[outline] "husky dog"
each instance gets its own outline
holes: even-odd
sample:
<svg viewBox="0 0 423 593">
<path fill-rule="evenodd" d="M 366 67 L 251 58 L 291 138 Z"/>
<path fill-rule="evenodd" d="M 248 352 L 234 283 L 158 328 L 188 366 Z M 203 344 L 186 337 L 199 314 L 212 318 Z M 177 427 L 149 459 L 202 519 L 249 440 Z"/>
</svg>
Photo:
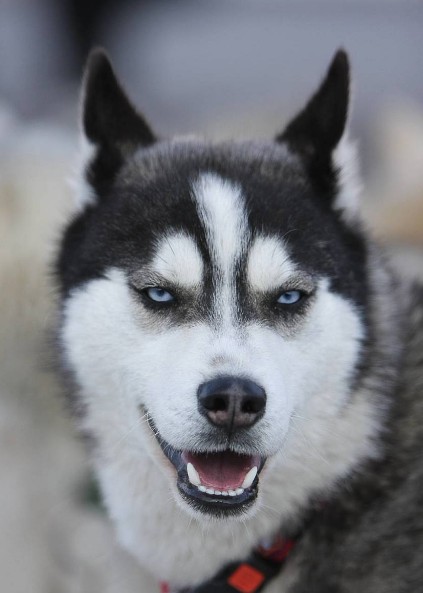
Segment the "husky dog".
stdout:
<svg viewBox="0 0 423 593">
<path fill-rule="evenodd" d="M 87 147 L 79 188 L 80 210 L 64 232 L 56 267 L 61 297 L 59 340 L 63 368 L 81 432 L 90 438 L 93 462 L 105 502 L 121 541 L 165 590 L 228 591 L 220 585 L 204 587 L 229 564 L 243 561 L 265 540 L 272 542 L 278 533 L 292 549 L 275 579 L 234 581 L 232 590 L 289 593 L 423 592 L 423 398 L 423 289 L 399 283 L 361 225 L 358 210 L 359 185 L 353 147 L 346 138 L 349 92 L 349 64 L 344 50 L 337 52 L 322 84 L 303 109 L 273 141 L 212 144 L 198 140 L 166 140 L 157 137 L 126 97 L 104 52 L 96 50 L 89 59 L 83 87 L 82 125 Z"/>
</svg>

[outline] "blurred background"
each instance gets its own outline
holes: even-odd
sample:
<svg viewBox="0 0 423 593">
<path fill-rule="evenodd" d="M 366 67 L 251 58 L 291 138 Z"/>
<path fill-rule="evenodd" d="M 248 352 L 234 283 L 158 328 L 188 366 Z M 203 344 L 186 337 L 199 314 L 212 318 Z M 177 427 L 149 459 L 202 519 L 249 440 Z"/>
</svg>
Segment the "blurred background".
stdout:
<svg viewBox="0 0 423 593">
<path fill-rule="evenodd" d="M 0 0 L 0 339 L 0 568 L 2 593 L 139 592 L 140 569 L 118 548 L 108 521 L 90 494 L 90 474 L 82 445 L 75 439 L 63 407 L 62 391 L 51 368 L 48 334 L 54 324 L 54 289 L 49 269 L 60 227 L 74 208 L 69 182 L 78 146 L 78 91 L 83 65 L 90 47 L 101 44 L 109 51 L 116 69 L 132 99 L 160 135 L 199 133 L 212 139 L 274 136 L 305 102 L 322 77 L 334 52 L 342 45 L 350 55 L 354 77 L 353 92 L 352 137 L 358 138 L 364 179 L 363 212 L 375 235 L 386 243 L 400 272 L 410 276 L 423 276 L 423 1 L 375 0 L 22 0 Z"/>
</svg>

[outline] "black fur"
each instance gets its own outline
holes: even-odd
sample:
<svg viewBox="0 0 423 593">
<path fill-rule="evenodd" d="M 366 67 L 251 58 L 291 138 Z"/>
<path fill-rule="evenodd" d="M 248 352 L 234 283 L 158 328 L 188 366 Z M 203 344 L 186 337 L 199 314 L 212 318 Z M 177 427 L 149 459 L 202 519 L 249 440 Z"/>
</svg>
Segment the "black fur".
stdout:
<svg viewBox="0 0 423 593">
<path fill-rule="evenodd" d="M 96 202 L 88 206 L 70 225 L 65 234 L 57 266 L 63 297 L 73 288 L 91 279 L 101 277 L 108 268 L 117 267 L 126 270 L 130 284 L 134 273 L 147 265 L 152 256 L 156 240 L 171 229 L 186 232 L 195 239 L 206 264 L 206 276 L 201 297 L 192 294 L 178 300 L 180 304 L 160 313 L 170 323 L 189 323 L 194 319 L 211 317 L 213 290 L 220 282 L 220 270 L 214 266 L 192 188 L 202 173 L 214 173 L 240 187 L 244 196 L 251 240 L 258 232 L 283 237 L 294 261 L 317 282 L 320 277 L 329 278 L 331 289 L 349 298 L 367 322 L 369 290 L 366 267 L 367 245 L 359 228 L 347 225 L 333 205 L 337 190 L 337 175 L 332 162 L 332 153 L 344 131 L 348 108 L 349 67 L 345 51 L 337 53 L 322 84 L 305 108 L 276 140 L 265 144 L 246 143 L 213 145 L 198 142 L 182 143 L 159 141 L 125 95 L 104 52 L 96 50 L 88 60 L 83 108 L 83 125 L 87 137 L 98 147 L 87 167 L 87 180 L 95 192 Z M 259 300 L 250 294 L 246 282 L 244 267 L 239 261 L 237 279 L 240 324 L 259 317 L 264 323 L 295 324 L 299 318 L 294 307 L 288 311 L 278 310 L 267 301 Z M 179 287 L 167 287 L 175 293 Z"/>
<path fill-rule="evenodd" d="M 213 146 L 195 144 L 178 146 L 158 142 L 142 116 L 136 112 L 118 82 L 107 57 L 102 50 L 95 50 L 89 58 L 84 86 L 83 125 L 86 135 L 98 148 L 87 168 L 87 180 L 95 192 L 98 204 L 86 208 L 85 212 L 72 223 L 67 231 L 58 267 L 65 293 L 74 285 L 99 275 L 110 265 L 139 265 L 148 258 L 148 250 L 155 238 L 154 233 L 161 234 L 165 228 L 185 229 L 197 240 L 206 262 L 210 261 L 203 229 L 191 193 L 191 185 L 201 173 L 215 172 L 241 186 L 246 198 L 251 234 L 263 229 L 284 237 L 292 247 L 292 254 L 306 270 L 331 278 L 333 289 L 349 296 L 364 310 L 367 291 L 364 270 L 366 258 L 366 249 L 359 231 L 350 229 L 332 208 L 337 189 L 337 173 L 333 167 L 331 155 L 344 130 L 348 108 L 349 68 L 346 54 L 341 49 L 335 56 L 325 79 L 306 107 L 277 138 L 277 142 L 288 145 L 291 154 L 271 144 L 258 147 L 254 144 Z M 210 277 L 207 284 L 212 288 L 213 281 Z"/>
<path fill-rule="evenodd" d="M 336 183 L 336 172 L 333 167 L 331 156 L 342 136 L 347 122 L 349 99 L 349 66 L 347 54 L 343 50 L 339 50 L 336 54 L 320 87 L 309 101 L 305 107 L 276 139 L 279 142 L 286 142 L 292 150 L 298 153 L 304 161 L 312 181 L 320 192 L 332 192 Z"/>
<path fill-rule="evenodd" d="M 110 266 L 122 267 L 130 271 L 146 264 L 152 255 L 155 239 L 169 229 L 184 230 L 196 240 L 206 262 L 212 262 L 192 192 L 192 185 L 201 173 L 215 173 L 241 187 L 246 199 L 248 222 L 252 236 L 263 231 L 284 238 L 293 258 L 303 270 L 317 277 L 330 277 L 332 289 L 348 297 L 356 303 L 360 309 L 365 309 L 367 296 L 366 271 L 366 245 L 359 230 L 353 230 L 346 225 L 338 212 L 328 209 L 324 198 L 305 182 L 301 164 L 292 160 L 283 148 L 271 144 L 258 146 L 254 144 L 203 146 L 195 144 L 172 145 L 158 142 L 153 149 L 138 153 L 118 175 L 109 191 L 102 194 L 97 205 L 90 206 L 71 224 L 66 233 L 59 261 L 58 269 L 65 294 L 74 286 L 100 275 Z M 214 284 L 209 277 L 209 289 Z M 264 174 L 264 162 L 267 170 Z"/>
<path fill-rule="evenodd" d="M 380 458 L 362 464 L 340 484 L 336 495 L 316 514 L 289 561 L 297 572 L 289 593 L 409 593 L 423 590 L 420 554 L 415 551 L 423 549 L 421 444 L 422 440 L 422 404 L 423 292 L 416 288 L 414 303 L 401 302 L 401 293 L 373 252 L 373 248 L 357 224 L 347 223 L 334 206 L 338 183 L 332 155 L 345 129 L 348 111 L 349 69 L 346 54 L 341 50 L 335 57 L 322 85 L 303 110 L 272 143 L 238 143 L 211 145 L 204 143 L 170 143 L 156 140 L 143 118 L 136 113 L 118 84 L 106 56 L 97 52 L 90 60 L 86 83 L 84 130 L 98 149 L 87 169 L 87 178 L 96 195 L 96 203 L 89 205 L 68 225 L 56 267 L 64 303 L 71 290 L 103 275 L 110 266 L 124 269 L 137 299 L 137 278 L 153 256 L 156 239 L 170 230 L 183 231 L 194 238 L 207 266 L 201 298 L 186 294 L 184 307 L 166 310 L 164 323 L 187 323 L 210 314 L 213 290 L 220 280 L 220 270 L 215 267 L 191 187 L 202 173 L 215 173 L 239 186 L 245 201 L 250 239 L 259 233 L 282 237 L 296 265 L 315 283 L 322 277 L 329 279 L 330 289 L 349 299 L 362 316 L 367 333 L 353 385 L 369 394 L 384 426 L 380 447 Z M 245 280 L 245 252 L 238 263 L 236 283 L 240 324 L 257 317 L 262 323 L 296 323 L 295 313 L 283 313 L 276 322 L 274 308 L 251 295 Z M 377 310 L 383 293 L 385 307 L 394 299 L 399 317 Z M 372 265 L 380 265 L 386 284 L 375 280 Z M 401 349 L 407 352 L 401 360 Z"/>
<path fill-rule="evenodd" d="M 412 289 L 411 303 L 402 303 L 403 309 L 402 330 L 391 338 L 400 342 L 404 353 L 393 373 L 391 369 L 385 369 L 385 395 L 394 387 L 390 414 L 386 419 L 380 460 L 365 464 L 346 480 L 337 497 L 327 504 L 317 513 L 295 552 L 300 576 L 289 593 L 374 593 L 410 593 L 423 591 L 421 552 L 423 548 L 423 466 L 420 454 L 423 440 L 423 360 L 422 356 L 423 346 L 423 287 L 415 285 Z"/>
<path fill-rule="evenodd" d="M 96 49 L 91 53 L 87 64 L 83 92 L 83 128 L 87 137 L 97 148 L 96 157 L 91 163 L 87 173 L 88 180 L 97 192 L 101 194 L 101 190 L 109 184 L 127 156 L 141 146 L 148 146 L 154 143 L 156 139 L 153 133 L 142 116 L 136 112 L 116 78 L 108 57 L 102 49 Z"/>
</svg>

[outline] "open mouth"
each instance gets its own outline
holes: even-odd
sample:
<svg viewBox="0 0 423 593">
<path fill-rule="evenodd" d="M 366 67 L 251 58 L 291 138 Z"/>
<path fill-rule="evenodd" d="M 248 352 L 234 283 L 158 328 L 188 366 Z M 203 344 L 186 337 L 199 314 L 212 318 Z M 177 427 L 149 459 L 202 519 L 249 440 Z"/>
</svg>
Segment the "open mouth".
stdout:
<svg viewBox="0 0 423 593">
<path fill-rule="evenodd" d="M 258 477 L 266 460 L 258 455 L 241 454 L 230 450 L 200 453 L 186 450 L 180 451 L 175 449 L 161 437 L 150 417 L 149 424 L 159 443 L 163 452 L 174 467 L 177 473 L 177 486 L 184 500 L 198 511 L 215 515 L 236 514 L 245 511 L 256 499 L 258 492 Z"/>
</svg>

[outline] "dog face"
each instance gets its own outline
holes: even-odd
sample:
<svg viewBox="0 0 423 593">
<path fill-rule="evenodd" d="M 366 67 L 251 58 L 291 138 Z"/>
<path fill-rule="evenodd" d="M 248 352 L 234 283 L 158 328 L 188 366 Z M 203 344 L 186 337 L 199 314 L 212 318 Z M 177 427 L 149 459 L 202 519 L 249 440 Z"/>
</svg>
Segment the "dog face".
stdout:
<svg viewBox="0 0 423 593">
<path fill-rule="evenodd" d="M 297 464 L 296 471 L 307 479 L 308 447 L 319 453 L 320 433 L 338 422 L 360 377 L 367 305 L 366 252 L 359 234 L 350 223 L 344 206 L 355 190 L 345 183 L 345 169 L 340 170 L 340 143 L 347 115 L 348 67 L 345 54 L 338 52 L 321 87 L 303 111 L 274 142 L 211 145 L 198 141 L 159 141 L 123 93 L 104 54 L 96 52 L 91 59 L 85 81 L 83 126 L 91 148 L 84 175 L 83 208 L 66 230 L 57 266 L 63 301 L 60 334 L 64 365 L 73 376 L 82 429 L 95 438 L 99 465 L 122 455 L 122 471 L 131 472 L 146 452 L 156 472 L 161 472 L 178 505 L 199 519 L 244 516 L 256 511 L 261 491 L 286 464 Z"/>
</svg>

